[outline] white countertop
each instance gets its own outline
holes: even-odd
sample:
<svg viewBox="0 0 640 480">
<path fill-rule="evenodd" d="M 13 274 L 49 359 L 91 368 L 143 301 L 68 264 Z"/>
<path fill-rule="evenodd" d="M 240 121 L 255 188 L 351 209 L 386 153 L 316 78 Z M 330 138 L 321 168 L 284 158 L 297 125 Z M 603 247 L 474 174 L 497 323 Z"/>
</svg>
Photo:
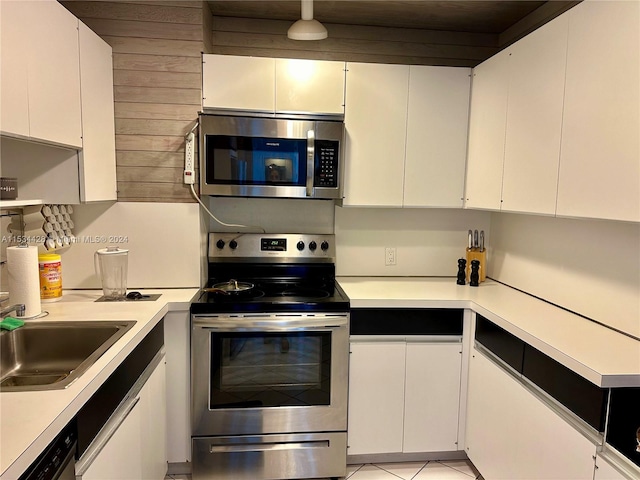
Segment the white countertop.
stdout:
<svg viewBox="0 0 640 480">
<path fill-rule="evenodd" d="M 59 321 L 86 320 L 135 320 L 136 324 L 75 381 L 65 389 L 33 392 L 0 392 L 0 477 L 4 480 L 15 480 L 23 473 L 59 432 L 76 414 L 83 405 L 164 316 L 170 310 L 188 310 L 191 300 L 198 289 L 163 289 L 159 290 L 140 290 L 146 294 L 162 294 L 157 301 L 93 302 L 101 296 L 102 291 L 64 291 L 61 301 L 53 303 L 43 303 L 42 308 L 50 313 L 44 320 Z"/>
<path fill-rule="evenodd" d="M 376 307 L 469 308 L 482 315 L 600 387 L 640 387 L 640 341 L 497 282 L 488 280 L 475 287 L 456 285 L 456 278 L 430 277 L 339 277 L 338 282 L 350 298 L 352 308 Z"/>
</svg>

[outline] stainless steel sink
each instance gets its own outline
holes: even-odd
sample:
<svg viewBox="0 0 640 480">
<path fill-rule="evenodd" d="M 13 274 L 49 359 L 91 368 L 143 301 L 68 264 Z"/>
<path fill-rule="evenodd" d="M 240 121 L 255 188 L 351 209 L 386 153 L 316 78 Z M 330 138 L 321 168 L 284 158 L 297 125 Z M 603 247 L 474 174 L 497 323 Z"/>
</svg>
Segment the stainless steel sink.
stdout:
<svg viewBox="0 0 640 480">
<path fill-rule="evenodd" d="M 0 391 L 26 391 L 59 389 L 66 388 L 86 370 L 136 323 L 133 321 L 75 321 L 61 322 L 45 321 L 27 321 L 24 326 L 14 330 L 0 333 Z"/>
</svg>

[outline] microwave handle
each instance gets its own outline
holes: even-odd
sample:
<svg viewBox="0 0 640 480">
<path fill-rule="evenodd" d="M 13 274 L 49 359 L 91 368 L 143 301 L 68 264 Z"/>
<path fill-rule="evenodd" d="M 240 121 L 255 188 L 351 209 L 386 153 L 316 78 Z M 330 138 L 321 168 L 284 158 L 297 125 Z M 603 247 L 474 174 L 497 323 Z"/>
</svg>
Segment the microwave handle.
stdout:
<svg viewBox="0 0 640 480">
<path fill-rule="evenodd" d="M 315 134 L 314 130 L 309 130 L 307 133 L 307 168 L 306 191 L 306 196 L 310 198 L 313 194 L 314 168 L 315 152 Z"/>
</svg>

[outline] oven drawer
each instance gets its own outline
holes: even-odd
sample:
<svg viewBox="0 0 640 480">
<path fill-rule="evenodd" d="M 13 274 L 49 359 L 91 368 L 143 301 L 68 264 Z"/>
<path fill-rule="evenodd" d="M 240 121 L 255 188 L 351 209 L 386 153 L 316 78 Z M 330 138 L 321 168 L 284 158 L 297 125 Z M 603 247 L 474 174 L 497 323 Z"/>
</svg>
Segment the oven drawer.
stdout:
<svg viewBox="0 0 640 480">
<path fill-rule="evenodd" d="M 192 480 L 277 480 L 324 477 L 344 477 L 346 473 L 346 432 L 340 433 L 323 433 L 299 434 L 222 437 L 201 437 L 192 439 Z"/>
</svg>

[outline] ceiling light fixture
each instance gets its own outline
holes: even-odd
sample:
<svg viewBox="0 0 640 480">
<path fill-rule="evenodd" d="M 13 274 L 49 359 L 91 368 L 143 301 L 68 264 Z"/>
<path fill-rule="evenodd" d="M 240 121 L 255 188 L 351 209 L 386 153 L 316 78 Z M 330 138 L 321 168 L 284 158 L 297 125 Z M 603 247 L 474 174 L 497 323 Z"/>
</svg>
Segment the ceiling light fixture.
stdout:
<svg viewBox="0 0 640 480">
<path fill-rule="evenodd" d="M 327 38 L 328 33 L 325 27 L 319 22 L 313 18 L 313 0 L 301 0 L 301 19 L 295 22 L 289 29 L 287 33 L 288 38 L 295 40 L 319 40 Z"/>
</svg>

